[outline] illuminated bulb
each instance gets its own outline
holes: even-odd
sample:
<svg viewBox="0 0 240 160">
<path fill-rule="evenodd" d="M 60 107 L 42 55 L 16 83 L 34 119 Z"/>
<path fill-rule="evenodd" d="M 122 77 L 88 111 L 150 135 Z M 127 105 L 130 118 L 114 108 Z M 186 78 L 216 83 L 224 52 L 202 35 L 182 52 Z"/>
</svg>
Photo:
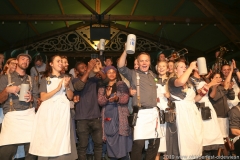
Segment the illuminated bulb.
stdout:
<svg viewBox="0 0 240 160">
<path fill-rule="evenodd" d="M 4 21 L 1 23 L 4 24 Z"/>
<path fill-rule="evenodd" d="M 147 24 L 145 21 L 145 26 Z"/>
<path fill-rule="evenodd" d="M 189 26 L 189 22 L 187 25 Z"/>
<path fill-rule="evenodd" d="M 161 22 L 159 22 L 159 25 L 161 25 Z"/>
<path fill-rule="evenodd" d="M 35 21 L 35 24 L 37 24 L 37 21 Z"/>
<path fill-rule="evenodd" d="M 19 26 L 21 24 L 20 20 L 19 22 Z"/>
<path fill-rule="evenodd" d="M 175 24 L 176 23 L 172 24 L 175 25 Z"/>
</svg>

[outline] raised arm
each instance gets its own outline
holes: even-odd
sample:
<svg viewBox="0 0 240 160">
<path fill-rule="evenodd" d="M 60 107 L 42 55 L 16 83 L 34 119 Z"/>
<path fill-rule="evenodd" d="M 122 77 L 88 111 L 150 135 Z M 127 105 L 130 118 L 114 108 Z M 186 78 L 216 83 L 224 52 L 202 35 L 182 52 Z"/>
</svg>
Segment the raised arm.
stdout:
<svg viewBox="0 0 240 160">
<path fill-rule="evenodd" d="M 95 59 L 91 59 L 88 63 L 87 70 L 84 74 L 84 75 L 79 78 L 82 82 L 86 83 L 90 73 L 93 69 L 96 64 L 96 60 Z"/>
<path fill-rule="evenodd" d="M 192 62 L 191 63 L 187 70 L 179 77 L 174 81 L 174 85 L 177 87 L 183 86 L 188 80 L 190 76 L 190 75 L 194 69 L 197 69 L 196 62 L 196 61 Z"/>
<path fill-rule="evenodd" d="M 118 65 L 117 63 L 118 68 L 121 68 L 125 66 L 126 59 L 127 55 L 125 48 L 124 50 L 118 61 Z"/>
<path fill-rule="evenodd" d="M 230 85 L 231 80 L 233 71 L 233 64 L 231 64 L 230 68 L 231 68 L 229 73 L 224 82 L 224 89 L 228 90 Z"/>
<path fill-rule="evenodd" d="M 233 68 L 235 73 L 236 73 L 237 77 L 239 83 L 240 81 L 240 74 L 239 70 L 236 66 L 236 63 L 234 59 L 232 59 Z"/>
</svg>

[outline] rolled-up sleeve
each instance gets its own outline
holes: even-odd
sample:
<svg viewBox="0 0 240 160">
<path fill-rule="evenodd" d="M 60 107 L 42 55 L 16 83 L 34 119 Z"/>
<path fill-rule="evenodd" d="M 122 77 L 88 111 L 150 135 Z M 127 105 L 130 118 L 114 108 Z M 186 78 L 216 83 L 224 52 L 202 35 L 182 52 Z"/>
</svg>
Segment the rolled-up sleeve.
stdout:
<svg viewBox="0 0 240 160">
<path fill-rule="evenodd" d="M 74 81 L 73 86 L 73 87 L 76 91 L 80 91 L 84 88 L 85 84 L 84 82 L 79 79 L 76 81 Z"/>
<path fill-rule="evenodd" d="M 124 66 L 120 68 L 118 68 L 119 73 L 120 73 L 130 82 L 132 82 L 132 78 L 133 70 L 131 70 L 128 68 Z"/>
<path fill-rule="evenodd" d="M 240 111 L 236 108 L 234 107 L 230 110 L 229 115 L 229 127 L 235 129 L 240 129 Z"/>
</svg>

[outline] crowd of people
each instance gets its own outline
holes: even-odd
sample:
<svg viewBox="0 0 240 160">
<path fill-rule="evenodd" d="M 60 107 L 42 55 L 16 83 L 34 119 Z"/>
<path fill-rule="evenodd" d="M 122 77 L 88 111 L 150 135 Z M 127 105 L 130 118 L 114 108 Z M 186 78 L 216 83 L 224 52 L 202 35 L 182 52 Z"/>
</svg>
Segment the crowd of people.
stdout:
<svg viewBox="0 0 240 160">
<path fill-rule="evenodd" d="M 150 56 L 146 51 L 139 53 L 134 62 L 134 69 L 128 69 L 127 64 L 127 54 L 125 50 L 117 61 L 117 66 L 113 66 L 113 61 L 109 56 L 104 59 L 92 59 L 86 64 L 80 61 L 75 63 L 75 67 L 68 72 L 68 61 L 66 56 L 55 55 L 48 59 L 47 65 L 39 55 L 34 58 L 34 66 L 30 69 L 31 74 L 27 75 L 26 71 L 32 59 L 30 55 L 22 53 L 15 58 L 8 59 L 3 67 L 4 56 L 0 53 L 0 101 L 1 105 L 0 112 L 0 160 L 12 160 L 19 151 L 19 146 L 23 146 L 26 160 L 84 160 L 88 159 L 101 160 L 107 157 L 112 160 L 141 160 L 144 152 L 146 160 L 160 160 L 161 155 L 165 159 L 213 159 L 221 155 L 233 157 L 228 159 L 240 159 L 240 73 L 234 60 L 229 64 L 221 65 L 221 72 L 210 72 L 206 75 L 199 75 L 196 61 L 187 64 L 184 58 L 168 60 L 162 52 L 159 56 L 156 66 L 152 67 Z M 29 90 L 25 93 L 23 102 L 19 97 L 22 91 L 22 84 L 29 84 Z"/>
</svg>

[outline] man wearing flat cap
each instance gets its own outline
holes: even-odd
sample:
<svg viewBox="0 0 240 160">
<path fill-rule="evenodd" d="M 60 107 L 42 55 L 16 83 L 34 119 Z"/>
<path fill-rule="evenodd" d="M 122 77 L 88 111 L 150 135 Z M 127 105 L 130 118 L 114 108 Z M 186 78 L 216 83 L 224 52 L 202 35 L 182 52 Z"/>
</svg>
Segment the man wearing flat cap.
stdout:
<svg viewBox="0 0 240 160">
<path fill-rule="evenodd" d="M 30 76 L 26 74 L 26 70 L 28 67 L 31 60 L 31 56 L 27 54 L 22 53 L 17 56 L 17 67 L 14 72 L 0 77 L 0 102 L 2 105 L 4 116 L 2 127 L 0 135 L 0 160 L 9 160 L 13 158 L 16 153 L 18 146 L 23 144 L 25 151 L 25 160 L 33 160 L 37 158 L 35 156 L 28 153 L 31 136 L 32 127 L 35 115 L 35 109 L 34 109 L 36 102 L 37 97 L 38 93 L 38 89 L 36 83 Z M 24 94 L 24 100 L 19 98 L 21 94 L 20 89 L 21 86 L 29 86 L 29 90 Z"/>
</svg>

